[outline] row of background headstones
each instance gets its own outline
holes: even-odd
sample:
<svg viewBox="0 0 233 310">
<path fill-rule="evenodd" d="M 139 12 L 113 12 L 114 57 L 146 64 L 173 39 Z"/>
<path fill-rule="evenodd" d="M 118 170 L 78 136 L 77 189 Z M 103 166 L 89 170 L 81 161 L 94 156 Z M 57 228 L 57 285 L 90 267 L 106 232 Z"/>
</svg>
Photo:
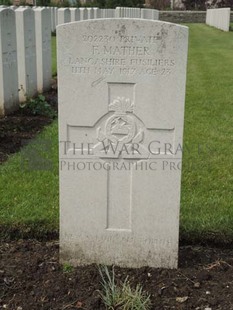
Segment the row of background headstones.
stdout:
<svg viewBox="0 0 233 310">
<path fill-rule="evenodd" d="M 55 31 L 57 25 L 82 20 L 100 18 L 139 18 L 159 20 L 159 11 L 151 9 L 147 9 L 118 7 L 114 9 L 84 8 L 63 8 L 49 7 L 45 8 L 39 7 L 35 7 L 32 9 L 28 7 L 20 7 L 12 6 L 7 9 L 3 6 L 0 6 L 0 37 L 1 41 L 0 52 L 0 116 L 9 113 L 18 107 L 18 102 L 24 102 L 27 97 L 31 97 L 37 93 L 41 93 L 50 88 L 51 80 L 51 32 Z M 207 24 L 218 28 L 227 31 L 229 30 L 230 16 L 230 8 L 212 9 L 207 10 L 206 21 Z"/>
<path fill-rule="evenodd" d="M 229 31 L 230 23 L 230 8 L 221 8 L 219 9 L 208 9 L 206 15 L 206 24 L 214 27 L 224 31 Z"/>
<path fill-rule="evenodd" d="M 42 93 L 50 88 L 52 75 L 51 68 L 51 14 L 50 9 L 42 8 L 38 8 L 32 9 L 28 7 L 20 7 L 16 10 L 5 8 L 0 8 L 0 94 L 0 115 L 6 115 L 18 108 L 18 103 L 26 101 L 27 98 L 33 96 L 37 93 Z"/>
<path fill-rule="evenodd" d="M 114 9 L 84 8 L 61 8 L 49 7 L 45 8 L 35 7 L 32 9 L 28 7 L 20 7 L 12 6 L 12 10 L 0 8 L 0 36 L 2 44 L 1 46 L 0 61 L 1 66 L 0 73 L 0 115 L 6 114 L 17 108 L 18 99 L 21 102 L 25 101 L 27 97 L 31 97 L 38 92 L 40 93 L 50 88 L 51 78 L 51 31 L 54 32 L 57 25 L 82 20 L 100 18 L 113 18 L 117 17 L 155 19 L 159 19 L 158 10 L 118 7 Z M 230 15 L 230 8 L 212 9 L 207 10 L 206 23 L 210 25 L 226 31 L 229 31 Z"/>
<path fill-rule="evenodd" d="M 43 7 L 25 7 L 9 6 L 11 7 L 0 6 L 0 108 L 0 116 L 8 114 L 18 108 L 18 103 L 23 102 L 32 97 L 38 93 L 42 93 L 50 88 L 52 74 L 51 65 L 52 61 L 51 56 L 51 33 L 55 31 L 57 25 L 75 21 L 99 18 L 120 18 L 124 17 L 129 18 L 140 18 L 158 20 L 159 15 L 157 10 L 149 9 L 129 8 L 119 7 L 115 9 L 83 8 L 69 8 Z"/>
<path fill-rule="evenodd" d="M 154 9 L 142 9 L 138 8 L 118 7 L 115 9 L 100 9 L 96 7 L 80 8 L 67 8 L 47 7 L 43 7 L 50 10 L 51 14 L 51 30 L 53 33 L 56 29 L 56 26 L 62 24 L 70 22 L 80 21 L 84 20 L 102 18 L 139 18 L 157 20 L 159 19 L 159 11 Z M 21 7 L 14 6 L 9 7 L 14 10 L 17 10 L 24 7 L 20 6 Z M 0 8 L 8 8 L 5 6 L 0 6 Z M 40 8 L 38 7 L 33 7 L 33 9 Z"/>
<path fill-rule="evenodd" d="M 51 10 L 51 27 L 52 31 L 55 31 L 57 25 L 66 23 L 71 22 L 80 21 L 89 19 L 108 18 L 139 18 L 157 20 L 159 19 L 159 10 L 149 9 L 132 8 L 122 7 L 118 7 L 115 9 L 102 9 L 91 7 L 93 8 L 60 8 L 60 9 L 53 7 Z"/>
</svg>

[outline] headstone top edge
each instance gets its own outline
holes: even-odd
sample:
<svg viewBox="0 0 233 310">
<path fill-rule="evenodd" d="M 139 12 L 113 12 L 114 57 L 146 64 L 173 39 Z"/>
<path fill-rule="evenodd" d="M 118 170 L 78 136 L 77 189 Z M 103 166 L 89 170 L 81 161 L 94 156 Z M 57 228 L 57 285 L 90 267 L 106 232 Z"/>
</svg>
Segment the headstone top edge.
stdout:
<svg viewBox="0 0 233 310">
<path fill-rule="evenodd" d="M 7 7 L 8 8 L 0 8 L 0 12 L 6 11 L 11 12 L 13 12 L 14 14 L 14 12 L 11 8 Z"/>
<path fill-rule="evenodd" d="M 14 11 L 16 12 L 20 12 L 29 11 L 33 11 L 31 12 L 35 11 L 29 7 L 25 7 L 27 8 L 19 8 Z"/>
<path fill-rule="evenodd" d="M 63 24 L 58 25 L 56 28 L 58 31 L 62 28 L 68 28 L 74 25 L 74 24 L 81 25 L 79 24 L 96 23 L 101 23 L 104 21 L 108 21 L 114 22 L 118 21 L 127 22 L 131 22 L 131 23 L 135 21 L 140 22 L 146 24 L 156 24 L 170 26 L 182 29 L 186 29 L 188 32 L 189 28 L 190 27 L 182 25 L 158 20 L 154 20 L 138 18 L 101 18 L 99 19 L 92 19 L 79 21 L 71 22 Z"/>
<path fill-rule="evenodd" d="M 38 7 L 40 8 L 35 8 L 32 10 L 37 11 L 46 11 L 48 9 L 44 7 L 42 8 Z"/>
</svg>

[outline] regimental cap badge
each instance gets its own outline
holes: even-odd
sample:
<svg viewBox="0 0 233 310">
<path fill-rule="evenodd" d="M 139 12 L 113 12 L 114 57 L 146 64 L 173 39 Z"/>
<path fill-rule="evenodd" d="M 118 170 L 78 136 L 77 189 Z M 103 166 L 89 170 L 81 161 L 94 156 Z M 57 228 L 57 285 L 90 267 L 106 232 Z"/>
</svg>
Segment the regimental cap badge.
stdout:
<svg viewBox="0 0 233 310">
<path fill-rule="evenodd" d="M 134 104 L 129 98 L 121 97 L 117 97 L 109 106 L 109 111 L 113 111 L 117 113 L 115 114 L 126 114 L 128 112 L 133 112 Z"/>
</svg>

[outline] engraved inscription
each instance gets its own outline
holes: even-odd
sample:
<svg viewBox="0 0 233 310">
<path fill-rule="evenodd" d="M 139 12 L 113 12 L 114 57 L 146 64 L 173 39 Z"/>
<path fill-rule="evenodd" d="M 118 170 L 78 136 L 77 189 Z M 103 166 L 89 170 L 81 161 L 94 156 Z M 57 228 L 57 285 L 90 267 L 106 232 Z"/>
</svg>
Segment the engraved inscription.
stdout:
<svg viewBox="0 0 233 310">
<path fill-rule="evenodd" d="M 176 63 L 175 59 L 167 57 L 161 58 L 157 58 L 157 52 L 160 52 L 164 48 L 162 40 L 162 34 L 158 33 L 154 36 L 128 36 L 120 34 L 117 35 L 82 35 L 83 44 L 87 46 L 90 51 L 84 55 L 77 55 L 69 53 L 65 54 L 62 61 L 63 65 L 71 67 L 71 73 L 77 75 L 94 75 L 111 76 L 114 74 L 118 74 L 122 76 L 164 76 L 164 77 L 172 75 L 176 67 Z"/>
<path fill-rule="evenodd" d="M 120 56 L 150 56 L 149 47 L 145 47 L 123 46 L 119 46 L 121 47 L 115 46 L 92 46 L 92 54 L 95 55 L 101 55 Z"/>
<path fill-rule="evenodd" d="M 135 36 L 137 35 L 132 36 L 122 35 L 118 36 L 100 35 L 83 35 L 82 38 L 83 42 L 87 42 L 92 43 L 96 42 L 103 43 L 111 43 L 115 42 L 124 43 L 145 44 L 153 44 L 157 43 L 157 41 L 162 39 L 162 34 L 160 33 L 156 34 L 158 35 L 152 36 Z"/>
<path fill-rule="evenodd" d="M 97 130 L 98 134 L 98 140 L 103 142 L 106 138 L 112 142 L 116 142 L 129 143 L 137 136 L 136 131 L 136 123 L 133 117 L 126 114 L 133 112 L 133 104 L 130 100 L 123 97 L 119 97 L 111 103 L 109 107 L 109 111 L 114 111 L 114 115 L 111 116 L 107 121 L 105 125 L 105 133 L 102 132 L 100 126 Z M 140 134 L 142 137 L 142 131 L 140 128 Z"/>
</svg>

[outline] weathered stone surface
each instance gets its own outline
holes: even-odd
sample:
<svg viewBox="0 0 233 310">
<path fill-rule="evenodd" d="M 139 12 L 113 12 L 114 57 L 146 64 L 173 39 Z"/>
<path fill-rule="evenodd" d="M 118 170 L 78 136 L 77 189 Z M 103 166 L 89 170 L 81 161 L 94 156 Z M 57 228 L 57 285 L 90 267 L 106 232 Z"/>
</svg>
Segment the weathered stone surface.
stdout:
<svg viewBox="0 0 233 310">
<path fill-rule="evenodd" d="M 60 238 L 61 260 L 75 265 L 92 263 L 113 264 L 130 267 L 147 266 L 177 268 L 179 220 L 181 165 L 182 154 L 179 147 L 182 143 L 184 110 L 188 32 L 187 27 L 156 21 L 124 19 L 100 19 L 64 25 L 57 27 L 58 61 L 59 124 L 60 132 Z"/>
</svg>

